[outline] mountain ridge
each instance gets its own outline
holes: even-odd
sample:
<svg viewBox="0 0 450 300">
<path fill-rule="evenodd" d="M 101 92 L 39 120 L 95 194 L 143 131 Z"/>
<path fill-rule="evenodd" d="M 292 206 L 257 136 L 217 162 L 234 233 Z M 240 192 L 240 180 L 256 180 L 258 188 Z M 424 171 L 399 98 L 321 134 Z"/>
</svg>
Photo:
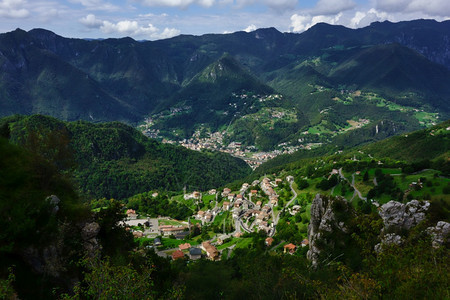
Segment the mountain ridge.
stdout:
<svg viewBox="0 0 450 300">
<path fill-rule="evenodd" d="M 375 122 L 392 115 L 388 106 L 379 118 L 374 112 L 374 105 L 380 108 L 380 102 L 370 101 L 372 93 L 395 105 L 408 107 L 395 109 L 394 121 L 403 123 L 405 130 L 412 130 L 425 123 L 411 112 L 416 109 L 445 118 L 449 117 L 450 55 L 450 22 L 417 20 L 398 23 L 374 23 L 364 28 L 356 29 L 320 23 L 302 33 L 282 33 L 274 28 L 257 29 L 251 32 L 238 32 L 227 34 L 209 34 L 198 36 L 183 35 L 164 40 L 139 42 L 130 38 L 95 40 L 87 40 L 66 38 L 44 29 L 34 29 L 27 32 L 20 29 L 0 35 L 0 87 L 0 114 L 4 116 L 16 113 L 27 114 L 38 113 L 52 115 L 63 120 L 113 121 L 117 120 L 136 125 L 148 118 L 155 119 L 163 112 L 184 107 L 186 111 L 175 116 L 162 127 L 161 122 L 153 129 L 173 132 L 178 139 L 188 138 L 204 124 L 209 124 L 209 130 L 215 131 L 255 111 L 229 108 L 237 104 L 235 95 L 249 94 L 263 97 L 268 94 L 282 94 L 284 101 L 282 105 L 292 107 L 295 114 L 303 114 L 308 121 L 297 133 L 289 133 L 290 138 L 276 138 L 271 148 L 283 142 L 294 142 L 301 139 L 300 132 L 315 126 L 327 127 L 332 133 L 345 126 L 348 118 L 345 105 L 360 105 L 352 121 L 366 119 Z M 226 77 L 216 77 L 220 73 L 217 64 L 225 56 L 229 61 Z M 208 71 L 219 80 L 206 80 Z M 329 142 L 330 139 L 318 138 L 311 142 Z M 350 100 L 342 99 L 342 92 L 347 93 Z M 364 96 L 351 97 L 356 90 Z M 218 116 L 210 115 L 210 111 L 219 112 Z M 394 49 L 395 55 L 389 55 L 389 49 Z M 234 119 L 229 116 L 238 112 Z M 255 135 L 248 140 L 257 140 Z"/>
</svg>

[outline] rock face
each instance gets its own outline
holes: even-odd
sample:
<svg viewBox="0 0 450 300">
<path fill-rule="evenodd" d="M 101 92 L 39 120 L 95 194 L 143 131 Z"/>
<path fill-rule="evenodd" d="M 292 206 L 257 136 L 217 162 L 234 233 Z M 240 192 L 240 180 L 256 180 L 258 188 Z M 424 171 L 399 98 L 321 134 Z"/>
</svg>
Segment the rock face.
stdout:
<svg viewBox="0 0 450 300">
<path fill-rule="evenodd" d="M 99 224 L 95 222 L 90 222 L 92 223 L 86 223 L 82 228 L 81 233 L 81 237 L 83 241 L 83 245 L 86 252 L 90 257 L 95 257 L 101 248 L 101 246 L 97 240 L 97 236 L 100 230 L 100 226 Z"/>
<path fill-rule="evenodd" d="M 334 247 L 335 241 L 327 237 L 336 235 L 338 233 L 348 233 L 348 229 L 345 223 L 338 214 L 342 213 L 347 217 L 351 216 L 355 213 L 353 210 L 345 199 L 337 198 L 329 199 L 318 194 L 312 202 L 310 223 L 308 227 L 308 231 L 309 249 L 307 253 L 307 257 L 311 262 L 313 266 L 317 266 L 323 246 L 330 247 Z"/>
<path fill-rule="evenodd" d="M 443 221 L 439 221 L 435 227 L 428 227 L 427 232 L 431 235 L 432 239 L 432 246 L 436 248 L 441 247 L 439 246 L 447 245 L 449 242 L 450 228 L 450 223 Z"/>
<path fill-rule="evenodd" d="M 395 201 L 390 201 L 379 208 L 379 214 L 383 221 L 384 227 L 381 232 L 381 242 L 375 246 L 374 250 L 378 253 L 382 251 L 382 245 L 401 245 L 403 242 L 403 238 L 399 233 L 406 230 L 407 231 L 426 219 L 426 213 L 429 209 L 430 203 L 426 201 L 422 203 L 416 200 L 413 200 L 405 204 Z"/>
<path fill-rule="evenodd" d="M 426 213 L 430 205 L 428 201 L 421 203 L 417 200 L 413 200 L 405 204 L 395 201 L 391 201 L 381 206 L 381 209 L 379 210 L 379 214 L 383 220 L 384 226 L 387 231 L 393 229 L 408 230 L 415 226 L 421 222 L 426 218 Z"/>
</svg>

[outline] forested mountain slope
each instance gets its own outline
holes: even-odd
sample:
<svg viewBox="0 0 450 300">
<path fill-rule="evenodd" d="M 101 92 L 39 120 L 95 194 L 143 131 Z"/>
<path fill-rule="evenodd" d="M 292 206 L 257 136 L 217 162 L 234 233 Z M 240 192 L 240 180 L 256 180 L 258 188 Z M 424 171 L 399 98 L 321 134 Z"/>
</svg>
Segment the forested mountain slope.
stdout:
<svg viewBox="0 0 450 300">
<path fill-rule="evenodd" d="M 17 116 L 2 119 L 2 126 L 9 135 L 12 142 L 20 145 L 52 162 L 59 169 L 66 172 L 72 172 L 76 182 L 82 192 L 90 197 L 124 198 L 135 194 L 154 189 L 171 190 L 179 190 L 185 188 L 203 190 L 219 186 L 250 173 L 250 168 L 241 160 L 224 153 L 216 152 L 197 152 L 178 146 L 161 143 L 146 137 L 136 130 L 129 126 L 118 122 L 94 124 L 82 121 L 74 122 L 65 122 L 39 115 L 29 117 Z"/>
</svg>

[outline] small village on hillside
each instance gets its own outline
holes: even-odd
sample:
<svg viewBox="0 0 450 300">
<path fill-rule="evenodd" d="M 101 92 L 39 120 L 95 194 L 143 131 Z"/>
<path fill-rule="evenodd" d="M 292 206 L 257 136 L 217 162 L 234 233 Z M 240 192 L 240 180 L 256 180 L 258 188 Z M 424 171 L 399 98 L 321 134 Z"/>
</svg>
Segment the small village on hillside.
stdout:
<svg viewBox="0 0 450 300">
<path fill-rule="evenodd" d="M 139 218 L 135 210 L 128 209 L 126 224 L 131 227 L 135 238 L 145 238 L 153 240 L 146 247 L 155 249 L 158 255 L 165 257 L 170 256 L 174 259 L 188 259 L 195 260 L 203 257 L 213 260 L 218 260 L 223 255 L 230 255 L 233 249 L 243 243 L 248 243 L 251 239 L 251 234 L 261 234 L 266 236 L 265 241 L 266 247 L 286 253 L 293 254 L 298 247 L 304 247 L 308 245 L 308 239 L 304 239 L 297 245 L 281 242 L 277 244 L 273 244 L 278 222 L 281 214 L 289 214 L 293 216 L 301 212 L 301 206 L 296 203 L 297 194 L 292 186 L 294 179 L 291 175 L 283 179 L 277 178 L 272 180 L 267 177 L 242 185 L 239 191 L 233 191 L 227 187 L 220 191 L 212 189 L 204 193 L 196 191 L 178 196 L 184 203 L 191 202 L 194 206 L 203 208 L 198 210 L 186 221 L 178 221 L 168 217 L 148 218 Z M 163 240 L 172 239 L 167 248 L 162 246 Z M 196 238 L 191 238 L 194 232 L 203 232 Z M 212 226 L 217 227 L 212 231 L 208 231 Z M 183 242 L 188 238 L 191 242 Z"/>
<path fill-rule="evenodd" d="M 430 193 L 442 195 L 449 193 L 450 179 L 439 176 L 439 171 L 428 169 L 413 172 L 396 161 L 375 159 L 371 154 L 359 151 L 351 156 L 343 157 L 337 152 L 334 160 L 326 161 L 320 158 L 314 161 L 315 168 L 306 168 L 297 179 L 286 172 L 265 175 L 251 182 L 244 182 L 237 188 L 232 189 L 227 187 L 202 192 L 198 191 L 186 192 L 171 197 L 171 200 L 189 208 L 192 213 L 186 220 L 177 220 L 162 216 L 150 218 L 144 214 L 140 216 L 132 209 L 127 209 L 127 224 L 136 239 L 140 240 L 141 246 L 154 249 L 158 255 L 175 259 L 197 259 L 202 257 L 213 260 L 230 257 L 235 249 L 248 247 L 258 239 L 264 238 L 264 246 L 267 250 L 287 254 L 304 255 L 309 248 L 308 227 L 311 216 L 311 204 L 316 194 L 342 197 L 358 209 L 376 209 L 391 200 L 401 197 L 404 202 L 413 199 L 430 199 Z M 156 191 L 151 197 L 159 196 Z"/>
</svg>

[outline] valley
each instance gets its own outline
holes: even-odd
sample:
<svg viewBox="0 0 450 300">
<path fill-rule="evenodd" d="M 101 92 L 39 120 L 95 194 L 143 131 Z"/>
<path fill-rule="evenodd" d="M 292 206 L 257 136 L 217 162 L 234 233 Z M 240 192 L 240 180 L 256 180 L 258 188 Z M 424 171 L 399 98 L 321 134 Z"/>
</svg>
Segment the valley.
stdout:
<svg viewBox="0 0 450 300">
<path fill-rule="evenodd" d="M 269 147 L 270 151 L 262 151 L 261 146 L 258 142 L 258 134 L 263 134 L 274 130 L 274 126 L 279 126 L 283 128 L 298 121 L 295 112 L 282 107 L 269 105 L 261 107 L 261 103 L 269 103 L 273 101 L 281 102 L 284 96 L 277 94 L 268 96 L 240 94 L 233 94 L 231 99 L 237 99 L 243 102 L 244 107 L 240 108 L 237 103 L 230 102 L 228 110 L 224 110 L 221 114 L 234 116 L 229 124 L 221 127 L 222 131 L 215 131 L 206 124 L 199 124 L 192 136 L 186 138 L 181 128 L 172 130 L 164 129 L 164 123 L 169 123 L 172 118 L 188 113 L 193 109 L 189 106 L 174 107 L 167 111 L 154 115 L 145 119 L 145 123 L 136 127 L 147 136 L 158 140 L 164 143 L 177 144 L 192 150 L 202 151 L 202 149 L 225 152 L 242 159 L 253 169 L 265 162 L 279 155 L 286 154 L 291 154 L 301 149 L 310 150 L 319 147 L 334 144 L 345 146 L 336 139 L 337 136 L 346 134 L 350 131 L 362 128 L 370 124 L 374 127 L 375 135 L 381 131 L 378 125 L 373 126 L 374 122 L 367 118 L 374 116 L 363 111 L 349 119 L 336 122 L 336 114 L 330 118 L 326 116 L 337 110 L 333 103 L 319 112 L 320 118 L 318 124 L 305 125 L 285 138 L 278 144 Z M 315 85 L 313 93 L 331 92 L 340 95 L 332 98 L 333 102 L 346 106 L 357 105 L 363 102 L 364 106 L 381 108 L 407 115 L 415 119 L 421 127 L 429 127 L 437 124 L 440 119 L 439 113 L 429 112 L 427 108 L 417 108 L 405 106 L 389 101 L 373 92 L 367 92 L 343 90 L 338 91 Z M 252 128 L 256 122 L 261 130 L 255 132 Z M 256 103 L 246 107 L 247 103 Z M 247 110 L 247 114 L 242 113 Z"/>
<path fill-rule="evenodd" d="M 185 35 L 154 41 L 127 38 L 91 39 L 65 38 L 45 29 L 17 30 L 0 34 L 0 258 L 0 299 L 419 299 L 443 299 L 449 296 L 450 188 L 450 21 L 415 20 L 395 23 L 378 21 L 358 30 L 320 22 L 302 33 L 281 32 L 273 27 L 225 34 Z"/>
</svg>

